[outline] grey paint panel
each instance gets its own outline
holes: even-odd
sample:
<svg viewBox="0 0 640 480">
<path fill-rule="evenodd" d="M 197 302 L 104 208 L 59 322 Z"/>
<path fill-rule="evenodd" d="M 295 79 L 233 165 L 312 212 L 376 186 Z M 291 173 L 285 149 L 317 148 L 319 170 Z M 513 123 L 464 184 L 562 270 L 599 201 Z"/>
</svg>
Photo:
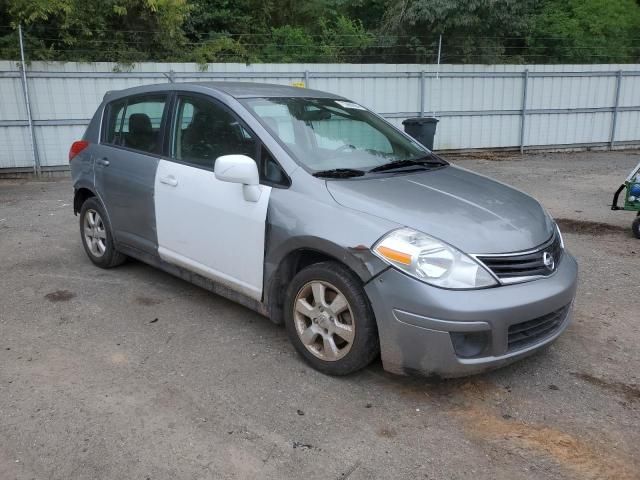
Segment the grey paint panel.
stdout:
<svg viewBox="0 0 640 480">
<path fill-rule="evenodd" d="M 317 179 L 299 170 L 292 180 L 293 186 L 289 189 L 272 189 L 269 206 L 265 262 L 265 285 L 281 260 L 289 253 L 299 248 L 314 249 L 335 257 L 351 268 L 363 281 L 367 281 L 374 275 L 385 269 L 387 265 L 371 253 L 370 247 L 385 233 L 399 225 L 347 209 L 337 204 L 326 191 L 323 180 Z"/>
<path fill-rule="evenodd" d="M 270 97 L 297 97 L 330 98 L 340 99 L 344 98 L 338 95 L 322 91 L 305 88 L 295 87 L 283 85 L 252 82 L 201 82 L 193 84 L 224 92 L 235 98 Z"/>
<path fill-rule="evenodd" d="M 388 269 L 365 286 L 375 314 L 379 332 L 382 359 L 385 369 L 397 373 L 416 372 L 446 376 L 468 375 L 512 362 L 554 340 L 560 332 L 522 351 L 516 352 L 507 352 L 507 332 L 510 325 L 540 317 L 570 304 L 575 296 L 577 285 L 577 262 L 566 251 L 557 271 L 550 277 L 526 283 L 479 290 L 457 291 L 437 288 L 418 281 L 394 269 Z M 463 330 L 466 322 L 472 322 L 468 331 L 475 331 L 477 322 L 487 322 L 491 328 L 491 351 L 488 356 L 471 361 L 459 359 L 453 349 L 449 332 Z M 460 327 L 443 331 L 442 324 L 435 330 L 433 319 L 461 323 Z M 396 317 L 393 310 L 401 310 L 412 314 L 411 324 Z M 571 318 L 567 318 L 562 328 L 565 328 Z"/>
<path fill-rule="evenodd" d="M 434 236 L 468 253 L 503 253 L 530 249 L 543 243 L 551 237 L 553 230 L 553 223 L 537 201 L 524 193 L 483 176 L 452 166 L 434 170 L 376 178 L 366 177 L 350 181 L 328 181 L 327 186 L 336 201 L 347 207 L 398 223 Z"/>
<path fill-rule="evenodd" d="M 123 243 L 151 252 L 157 251 L 158 244 L 155 215 L 154 196 L 154 185 L 159 159 L 155 157 L 132 151 L 106 145 L 94 145 L 91 152 L 94 157 L 95 187 L 109 215 L 116 242 Z"/>
<path fill-rule="evenodd" d="M 110 91 L 105 94 L 104 100 L 109 102 L 124 97 L 146 93 L 165 91 L 184 91 L 214 94 L 223 94 L 230 97 L 237 98 L 266 97 L 297 97 L 330 98 L 341 99 L 341 96 L 322 91 L 274 84 L 247 82 L 180 82 L 178 83 L 146 85 L 115 91 Z"/>
<path fill-rule="evenodd" d="M 397 224 L 345 208 L 336 203 L 326 190 L 325 181 L 311 176 L 299 168 L 292 177 L 292 187 L 288 189 L 272 189 L 267 217 L 267 226 L 265 252 L 265 299 L 270 298 L 270 287 L 278 288 L 274 278 L 281 263 L 290 253 L 300 249 L 316 251 L 337 259 L 353 270 L 364 282 L 388 268 L 387 264 L 372 254 L 370 248 L 383 234 L 392 229 L 397 228 Z"/>
</svg>

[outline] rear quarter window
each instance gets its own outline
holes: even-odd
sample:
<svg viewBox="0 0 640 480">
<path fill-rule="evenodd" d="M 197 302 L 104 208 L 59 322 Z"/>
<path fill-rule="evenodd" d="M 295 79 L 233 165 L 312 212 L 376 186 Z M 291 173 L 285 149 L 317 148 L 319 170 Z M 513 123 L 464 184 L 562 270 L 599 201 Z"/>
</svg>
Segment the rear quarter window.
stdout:
<svg viewBox="0 0 640 480">
<path fill-rule="evenodd" d="M 126 147 L 131 149 L 149 153 L 161 153 L 162 147 L 161 129 L 166 110 L 167 100 L 166 94 L 125 99 L 108 104 L 106 111 L 106 129 L 103 137 L 104 143 Z"/>
</svg>

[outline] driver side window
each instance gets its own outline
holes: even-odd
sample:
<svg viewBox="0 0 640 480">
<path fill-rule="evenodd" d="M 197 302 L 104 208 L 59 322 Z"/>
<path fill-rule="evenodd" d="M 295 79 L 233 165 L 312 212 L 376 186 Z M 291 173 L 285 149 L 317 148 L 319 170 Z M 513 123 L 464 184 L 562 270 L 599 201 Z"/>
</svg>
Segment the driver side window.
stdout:
<svg viewBox="0 0 640 480">
<path fill-rule="evenodd" d="M 256 141 L 250 132 L 243 127 L 230 112 L 210 101 L 198 97 L 180 96 L 176 113 L 175 130 L 172 145 L 172 156 L 178 160 L 195 166 L 213 169 L 215 160 L 222 155 L 237 154 L 243 154 L 255 159 L 256 149 Z"/>
</svg>

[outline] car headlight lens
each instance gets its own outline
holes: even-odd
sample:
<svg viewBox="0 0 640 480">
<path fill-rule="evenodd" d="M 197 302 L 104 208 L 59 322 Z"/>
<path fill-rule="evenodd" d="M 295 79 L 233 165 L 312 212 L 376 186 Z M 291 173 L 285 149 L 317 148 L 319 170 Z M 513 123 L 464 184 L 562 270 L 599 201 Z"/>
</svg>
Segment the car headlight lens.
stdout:
<svg viewBox="0 0 640 480">
<path fill-rule="evenodd" d="M 421 281 L 443 288 L 456 289 L 470 289 L 494 286 L 499 284 L 484 267 L 470 257 L 451 246 L 423 233 L 407 228 L 403 228 L 389 233 L 374 245 L 373 252 L 382 259 L 397 268 Z"/>
</svg>

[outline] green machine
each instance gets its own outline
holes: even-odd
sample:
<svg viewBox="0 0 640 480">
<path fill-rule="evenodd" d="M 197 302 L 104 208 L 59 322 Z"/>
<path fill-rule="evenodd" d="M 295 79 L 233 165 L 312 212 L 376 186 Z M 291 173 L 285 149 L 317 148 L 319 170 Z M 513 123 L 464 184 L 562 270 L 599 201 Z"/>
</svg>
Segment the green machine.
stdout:
<svg viewBox="0 0 640 480">
<path fill-rule="evenodd" d="M 638 212 L 637 216 L 632 225 L 632 229 L 635 236 L 640 239 L 640 164 L 638 164 L 615 193 L 614 196 L 611 209 L 614 210 L 625 210 Z M 626 190 L 624 201 L 624 205 L 621 207 L 618 206 L 619 197 L 623 190 Z"/>
</svg>

